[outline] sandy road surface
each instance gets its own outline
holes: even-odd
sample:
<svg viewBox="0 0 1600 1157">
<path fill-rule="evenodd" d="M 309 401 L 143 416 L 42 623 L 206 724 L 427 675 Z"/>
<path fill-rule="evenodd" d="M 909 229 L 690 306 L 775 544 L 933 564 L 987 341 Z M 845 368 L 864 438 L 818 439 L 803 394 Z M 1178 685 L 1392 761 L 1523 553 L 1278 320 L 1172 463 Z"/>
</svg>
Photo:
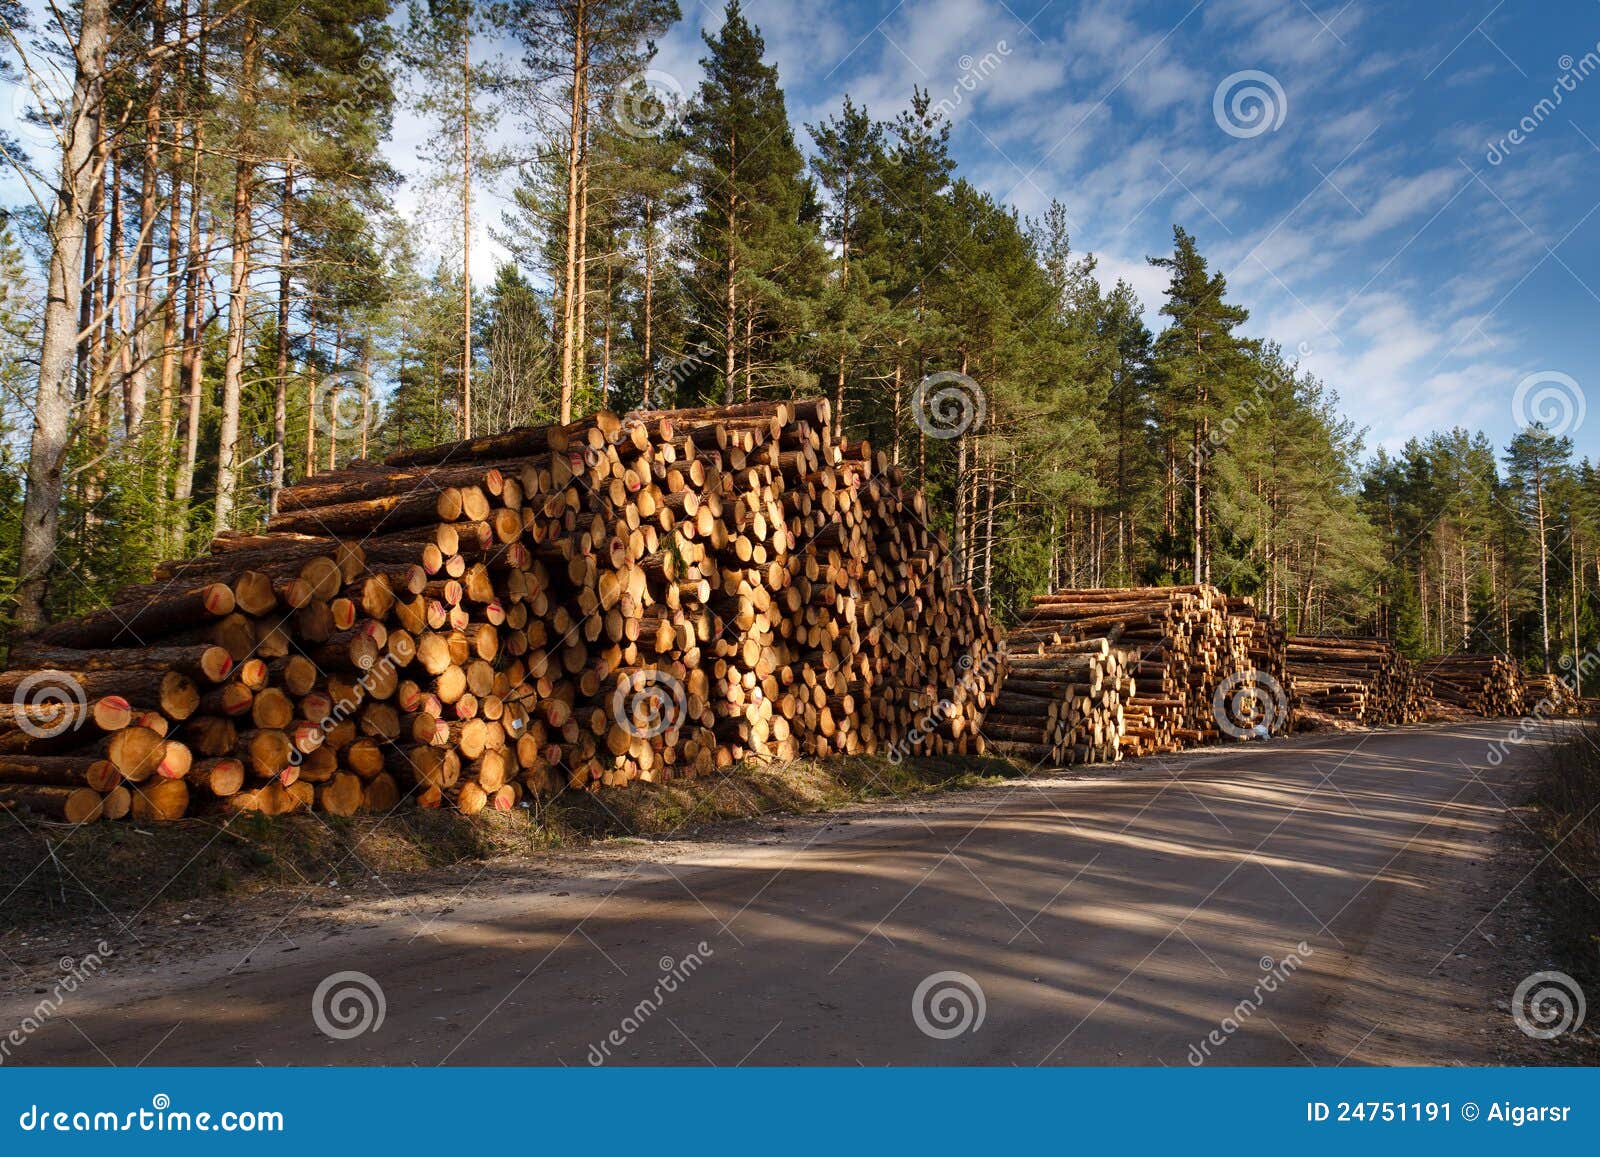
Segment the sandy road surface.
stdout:
<svg viewBox="0 0 1600 1157">
<path fill-rule="evenodd" d="M 427 917 L 401 910 L 310 941 L 268 937 L 243 954 L 238 949 L 113 970 L 79 990 L 12 1058 L 19 1064 L 504 1064 L 668 1063 L 675 1064 L 1191 1064 L 1197 1047 L 1221 1064 L 1485 1063 L 1528 1054 L 1502 1003 L 1531 952 L 1518 929 L 1522 867 L 1497 856 L 1537 745 L 1526 744 L 1495 768 L 1487 756 L 1504 723 L 1332 735 L 1118 768 L 1115 777 L 1022 782 L 856 819 L 793 823 L 767 843 L 733 843 L 454 901 L 442 896 Z M 330 1039 L 313 1018 L 313 993 L 339 971 L 363 972 L 382 992 L 382 1025 L 346 1039 Z M 16 1024 L 38 996 L 12 990 L 0 998 L 0 1025 Z"/>
</svg>

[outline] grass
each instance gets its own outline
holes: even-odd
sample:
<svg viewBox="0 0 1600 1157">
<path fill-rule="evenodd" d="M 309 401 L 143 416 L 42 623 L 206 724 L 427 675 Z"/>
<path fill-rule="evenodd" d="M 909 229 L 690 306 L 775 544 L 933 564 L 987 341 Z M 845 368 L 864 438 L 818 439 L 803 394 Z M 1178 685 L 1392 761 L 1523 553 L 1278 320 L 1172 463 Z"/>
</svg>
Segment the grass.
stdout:
<svg viewBox="0 0 1600 1157">
<path fill-rule="evenodd" d="M 120 919 L 159 913 L 199 897 L 245 896 L 264 891 L 340 882 L 380 873 L 394 885 L 421 872 L 494 860 L 514 860 L 603 844 L 694 837 L 721 823 L 764 815 L 818 813 L 866 801 L 993 785 L 1024 772 L 1005 760 L 979 757 L 925 758 L 894 764 L 878 756 L 736 768 L 717 776 L 592 793 L 566 792 L 526 809 L 467 817 L 447 812 L 404 808 L 386 817 L 335 817 L 327 815 L 198 817 L 164 825 L 113 823 L 72 825 L 0 821 L 0 905 L 5 929 L 29 930 L 51 922 L 115 913 Z"/>
<path fill-rule="evenodd" d="M 1600 982 L 1600 722 L 1586 722 L 1581 733 L 1553 746 L 1532 800 L 1537 809 L 1537 827 L 1546 847 L 1558 849 L 1557 855 L 1543 857 L 1538 871 L 1536 891 L 1553 929 L 1553 950 L 1563 969 L 1592 991 Z"/>
</svg>

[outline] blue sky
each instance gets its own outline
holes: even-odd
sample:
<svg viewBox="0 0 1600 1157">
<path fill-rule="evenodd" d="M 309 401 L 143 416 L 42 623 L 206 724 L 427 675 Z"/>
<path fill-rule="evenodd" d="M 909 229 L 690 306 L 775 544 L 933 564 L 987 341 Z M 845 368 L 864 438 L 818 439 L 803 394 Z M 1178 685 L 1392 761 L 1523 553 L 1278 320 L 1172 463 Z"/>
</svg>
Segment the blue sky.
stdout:
<svg viewBox="0 0 1600 1157">
<path fill-rule="evenodd" d="M 885 118 L 907 103 L 914 82 L 955 106 L 954 151 L 964 175 L 1027 213 L 1040 213 L 1053 196 L 1067 204 L 1075 246 L 1096 253 L 1104 281 L 1130 280 L 1154 315 L 1165 280 L 1143 258 L 1169 249 L 1173 221 L 1191 230 L 1252 316 L 1250 332 L 1305 351 L 1305 363 L 1340 392 L 1346 412 L 1371 430 L 1369 444 L 1398 445 L 1411 435 L 1460 423 L 1485 430 L 1502 444 L 1516 429 L 1512 398 L 1528 375 L 1563 374 L 1595 392 L 1596 412 L 1570 431 L 1580 453 L 1600 454 L 1600 37 L 1600 0 L 1208 0 L 1171 3 L 1089 0 L 915 0 L 823 5 L 751 0 L 746 10 L 762 29 L 798 122 L 816 122 L 847 92 Z M 698 26 L 719 24 L 722 7 L 696 5 L 662 46 L 658 66 L 692 90 L 698 75 Z M 1248 98 L 1234 115 L 1228 98 L 1241 83 L 1264 92 L 1274 111 L 1258 133 Z M 1218 85 L 1247 70 L 1271 77 L 1239 80 L 1222 97 L 1225 131 L 1215 114 Z M 1518 145 L 1505 140 L 1526 116 L 1536 122 Z M 1557 89 L 1560 106 L 1535 109 Z"/>
<path fill-rule="evenodd" d="M 748 0 L 778 67 L 797 128 L 834 112 L 846 91 L 886 120 L 906 104 L 916 83 L 952 108 L 960 173 L 1026 213 L 1040 213 L 1053 197 L 1066 203 L 1077 249 L 1095 252 L 1105 284 L 1126 277 L 1141 294 L 1154 325 L 1165 279 L 1143 259 L 1169 250 L 1173 222 L 1185 224 L 1252 314 L 1249 333 L 1279 340 L 1340 393 L 1345 411 L 1370 430 L 1368 445 L 1398 446 L 1409 436 L 1457 424 L 1485 430 L 1502 446 L 1516 428 L 1519 382 L 1576 398 L 1591 390 L 1597 411 L 1578 424 L 1571 399 L 1554 411 L 1582 454 L 1600 455 L 1600 0 L 919 0 L 831 3 Z M 685 20 L 664 39 L 656 65 L 666 84 L 691 94 L 699 80 L 700 30 L 721 23 L 722 4 L 683 0 Z M 403 112 L 387 152 L 402 172 L 415 176 L 422 126 Z M 498 197 L 485 189 L 473 266 L 486 276 L 500 254 L 488 235 Z M 1251 88 L 1268 100 L 1267 123 L 1252 121 Z M 401 211 L 417 212 L 415 184 L 399 195 Z"/>
</svg>

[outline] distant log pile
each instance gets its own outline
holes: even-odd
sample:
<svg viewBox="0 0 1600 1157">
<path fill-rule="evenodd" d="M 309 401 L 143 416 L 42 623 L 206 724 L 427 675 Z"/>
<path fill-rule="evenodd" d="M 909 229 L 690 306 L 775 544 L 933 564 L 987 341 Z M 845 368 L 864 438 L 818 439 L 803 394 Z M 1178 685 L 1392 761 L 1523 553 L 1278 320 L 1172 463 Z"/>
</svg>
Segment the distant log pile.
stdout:
<svg viewBox="0 0 1600 1157">
<path fill-rule="evenodd" d="M 1292 683 L 1291 693 L 1301 707 L 1350 723 L 1372 726 L 1420 722 L 1425 716 L 1422 688 L 1413 665 L 1388 640 L 1329 636 L 1291 636 L 1286 645 L 1287 672 Z"/>
<path fill-rule="evenodd" d="M 832 439 L 825 400 L 619 415 L 602 412 L 572 425 L 529 428 L 349 465 L 286 488 L 265 534 L 221 536 L 206 557 L 163 564 L 154 581 L 120 591 L 116 606 L 47 628 L 14 647 L 0 734 L 0 802 L 75 821 L 105 817 L 178 818 L 194 804 L 268 813 L 386 811 L 405 800 L 467 812 L 512 808 L 524 794 L 708 772 L 744 760 L 899 749 L 903 753 L 982 751 L 979 725 L 1005 669 L 999 634 L 968 588 L 958 584 L 943 541 L 927 527 L 923 499 L 879 453 Z"/>
<path fill-rule="evenodd" d="M 1567 717 L 1578 714 L 1582 709 L 1582 702 L 1568 683 L 1556 674 L 1535 674 L 1524 676 L 1522 715 L 1540 718 Z"/>
<path fill-rule="evenodd" d="M 1214 586 L 1192 586 L 1069 590 L 1036 597 L 1007 642 L 1014 656 L 1042 646 L 1047 656 L 1066 644 L 1091 645 L 1103 639 L 1108 649 L 1124 651 L 1123 670 L 1132 682 L 1121 704 L 1123 725 L 1116 744 L 1124 754 L 1135 756 L 1169 751 L 1246 732 L 1259 722 L 1280 734 L 1288 725 L 1287 705 L 1274 668 L 1281 672 L 1280 635 L 1257 615 L 1248 600 L 1231 600 Z M 1256 655 L 1268 665 L 1258 671 Z"/>
<path fill-rule="evenodd" d="M 1498 655 L 1454 655 L 1427 660 L 1422 664 L 1420 673 L 1435 698 L 1476 715 L 1489 716 L 1520 715 L 1523 711 L 1523 683 L 1520 669 L 1512 659 Z"/>
</svg>

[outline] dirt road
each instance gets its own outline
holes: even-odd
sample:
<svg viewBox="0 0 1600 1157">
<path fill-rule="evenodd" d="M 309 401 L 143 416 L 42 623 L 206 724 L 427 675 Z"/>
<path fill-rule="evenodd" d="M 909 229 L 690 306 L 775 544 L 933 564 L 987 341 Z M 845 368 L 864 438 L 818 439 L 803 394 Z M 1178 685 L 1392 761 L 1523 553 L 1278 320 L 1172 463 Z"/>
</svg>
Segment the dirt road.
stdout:
<svg viewBox="0 0 1600 1157">
<path fill-rule="evenodd" d="M 106 971 L 66 997 L 9 1063 L 260 1064 L 1106 1064 L 1485 1063 L 1528 1054 L 1503 1005 L 1537 947 L 1523 942 L 1524 865 L 1497 856 L 1537 746 L 1529 742 L 1492 767 L 1489 752 L 1505 723 L 1313 737 L 1121 767 L 1107 777 L 1025 781 L 876 815 L 761 824 L 762 837 L 499 895 L 439 896 L 427 915 L 393 914 L 312 942 L 266 937 L 251 950 Z M 41 996 L 8 992 L 0 1003 L 0 1027 L 17 1023 Z"/>
</svg>

